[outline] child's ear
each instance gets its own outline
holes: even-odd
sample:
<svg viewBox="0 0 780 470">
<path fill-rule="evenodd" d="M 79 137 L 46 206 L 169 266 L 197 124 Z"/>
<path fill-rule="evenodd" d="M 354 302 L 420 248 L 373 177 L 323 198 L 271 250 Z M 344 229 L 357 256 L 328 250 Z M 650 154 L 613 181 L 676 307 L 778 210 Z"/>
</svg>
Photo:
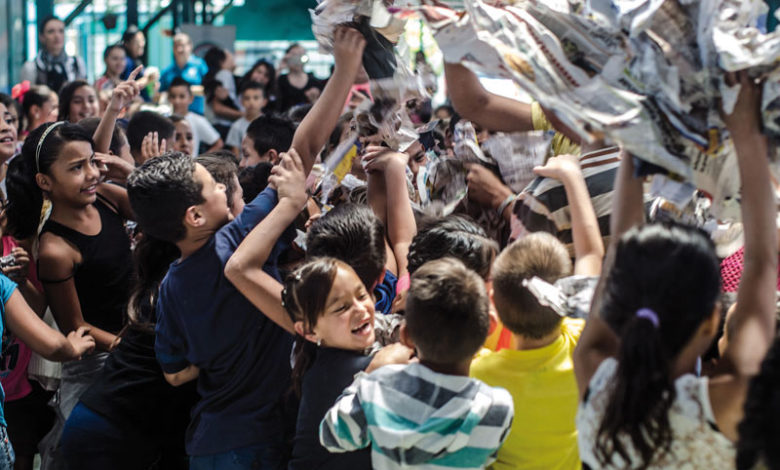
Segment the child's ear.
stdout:
<svg viewBox="0 0 780 470">
<path fill-rule="evenodd" d="M 274 149 L 269 149 L 263 156 L 262 158 L 265 159 L 274 165 L 278 164 L 280 160 L 280 157 L 278 152 Z"/>
<path fill-rule="evenodd" d="M 42 191 L 51 191 L 52 184 L 49 176 L 42 173 L 37 173 L 35 176 L 36 183 Z"/>
<path fill-rule="evenodd" d="M 189 207 L 185 212 L 184 221 L 185 226 L 193 227 L 194 228 L 198 228 L 205 224 L 206 221 L 203 213 L 198 205 L 194 205 Z"/>
<path fill-rule="evenodd" d="M 297 334 L 301 336 L 306 340 L 313 343 L 318 344 L 320 339 L 315 332 L 311 331 L 306 331 L 305 327 L 302 321 L 296 321 L 293 326 Z"/>
<path fill-rule="evenodd" d="M 302 321 L 296 321 L 293 326 L 296 333 L 302 337 L 303 337 L 307 336 L 304 330 L 304 326 Z"/>
</svg>

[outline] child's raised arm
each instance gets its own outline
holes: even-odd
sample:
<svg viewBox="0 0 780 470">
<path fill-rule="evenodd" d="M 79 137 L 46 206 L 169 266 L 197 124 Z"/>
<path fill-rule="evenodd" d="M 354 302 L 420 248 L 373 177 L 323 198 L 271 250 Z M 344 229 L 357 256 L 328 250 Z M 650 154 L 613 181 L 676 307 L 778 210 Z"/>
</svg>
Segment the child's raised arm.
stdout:
<svg viewBox="0 0 780 470">
<path fill-rule="evenodd" d="M 584 395 L 592 377 L 603 360 L 616 354 L 619 343 L 619 339 L 608 325 L 599 317 L 600 299 L 610 268 L 616 245 L 624 233 L 631 228 L 644 222 L 643 193 L 642 179 L 634 177 L 633 156 L 624 153 L 616 176 L 610 232 L 611 240 L 598 285 L 591 306 L 591 311 L 574 353 L 574 369 L 581 400 Z"/>
<path fill-rule="evenodd" d="M 377 214 L 384 223 L 397 265 L 397 276 L 402 277 L 407 271 L 407 256 L 409 247 L 416 232 L 416 225 L 407 188 L 407 184 L 405 171 L 409 156 L 403 153 L 393 151 L 383 147 L 368 147 L 363 159 L 366 164 L 366 170 L 369 174 L 369 201 L 380 200 L 376 206 L 383 209 Z M 379 186 L 384 192 L 374 190 L 372 183 L 378 179 L 382 182 Z M 377 212 L 374 202 L 371 207 Z"/>
<path fill-rule="evenodd" d="M 124 107 L 131 103 L 133 99 L 139 95 L 140 91 L 140 87 L 135 80 L 137 76 L 141 71 L 144 66 L 140 66 L 131 72 L 127 80 L 115 87 L 112 93 L 110 102 L 97 128 L 93 137 L 95 152 L 104 153 L 108 153 L 113 133 L 117 118 Z"/>
<path fill-rule="evenodd" d="M 474 122 L 487 129 L 494 131 L 512 132 L 533 130 L 531 105 L 490 93 L 483 88 L 476 75 L 464 66 L 459 64 L 445 63 L 445 75 L 449 94 L 456 110 L 464 119 Z"/>
<path fill-rule="evenodd" d="M 335 69 L 320 97 L 298 127 L 295 133 L 291 147 L 295 149 L 301 157 L 305 174 L 308 175 L 314 163 L 316 157 L 334 129 L 360 66 L 365 40 L 360 32 L 352 28 L 346 27 L 340 27 L 335 31 L 334 46 Z"/>
<path fill-rule="evenodd" d="M 305 180 L 303 163 L 295 150 L 291 149 L 289 153 L 283 154 L 280 164 L 274 167 L 268 183 L 277 189 L 279 201 L 272 211 L 247 235 L 225 265 L 225 275 L 244 296 L 270 319 L 287 331 L 294 334 L 293 322 L 281 304 L 282 285 L 263 270 L 263 266 L 268 258 L 277 240 L 300 212 L 306 203 Z"/>
<path fill-rule="evenodd" d="M 733 114 L 724 117 L 731 133 L 737 154 L 740 177 L 742 182 L 741 201 L 745 243 L 744 254 L 744 270 L 738 290 L 736 310 L 728 318 L 726 324 L 728 343 L 723 354 L 722 362 L 727 371 L 745 377 L 757 374 L 761 363 L 775 335 L 776 288 L 778 253 L 775 198 L 770 178 L 767 141 L 760 131 L 760 89 L 743 73 L 739 73 L 741 89 Z"/>
<path fill-rule="evenodd" d="M 578 275 L 595 276 L 600 275 L 604 254 L 604 247 L 596 215 L 587 186 L 580 167 L 579 158 L 573 155 L 562 155 L 551 158 L 544 166 L 534 168 L 534 174 L 559 180 L 563 184 L 569 206 L 575 255 L 574 274 Z"/>
</svg>

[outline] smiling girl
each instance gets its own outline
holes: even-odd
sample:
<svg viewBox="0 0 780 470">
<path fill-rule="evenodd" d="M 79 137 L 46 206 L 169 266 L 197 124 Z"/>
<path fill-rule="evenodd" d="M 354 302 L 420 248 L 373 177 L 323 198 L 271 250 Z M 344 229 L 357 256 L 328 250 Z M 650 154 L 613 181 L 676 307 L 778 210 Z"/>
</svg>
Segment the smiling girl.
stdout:
<svg viewBox="0 0 780 470">
<path fill-rule="evenodd" d="M 59 120 L 75 123 L 83 119 L 96 116 L 98 115 L 99 106 L 98 98 L 94 88 L 87 82 L 83 80 L 78 80 L 65 84 L 60 91 Z"/>
</svg>

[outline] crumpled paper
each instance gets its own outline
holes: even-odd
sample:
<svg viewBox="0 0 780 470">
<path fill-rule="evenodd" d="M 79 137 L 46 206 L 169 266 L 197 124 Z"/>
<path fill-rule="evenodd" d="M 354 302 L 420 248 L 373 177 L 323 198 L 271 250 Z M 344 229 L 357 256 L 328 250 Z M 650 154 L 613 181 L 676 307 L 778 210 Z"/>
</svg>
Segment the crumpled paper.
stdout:
<svg viewBox="0 0 780 470">
<path fill-rule="evenodd" d="M 712 197 L 712 213 L 718 217 L 733 216 L 739 189 L 734 150 L 721 116 L 721 98 L 727 109 L 733 106 L 734 90 L 726 91 L 725 72 L 747 68 L 752 77 L 765 79 L 762 109 L 765 132 L 777 143 L 780 137 L 780 32 L 763 34 L 754 25 L 765 9 L 762 0 L 623 0 L 574 0 L 551 3 L 540 0 L 527 0 L 493 6 L 481 0 L 466 0 L 463 13 L 443 6 L 425 6 L 418 9 L 432 30 L 446 61 L 462 63 L 479 72 L 512 79 L 584 140 L 603 134 L 643 160 L 695 185 Z"/>
</svg>

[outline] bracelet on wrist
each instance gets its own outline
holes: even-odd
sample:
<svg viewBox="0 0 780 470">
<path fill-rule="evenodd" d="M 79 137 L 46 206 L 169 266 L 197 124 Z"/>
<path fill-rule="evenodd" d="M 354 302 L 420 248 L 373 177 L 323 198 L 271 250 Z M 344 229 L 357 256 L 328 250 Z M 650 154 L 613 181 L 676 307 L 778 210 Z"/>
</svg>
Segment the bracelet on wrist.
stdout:
<svg viewBox="0 0 780 470">
<path fill-rule="evenodd" d="M 499 206 L 497 209 L 497 213 L 499 217 L 503 217 L 503 214 L 506 208 L 513 202 L 517 199 L 517 195 L 515 194 L 510 194 Z"/>
</svg>

